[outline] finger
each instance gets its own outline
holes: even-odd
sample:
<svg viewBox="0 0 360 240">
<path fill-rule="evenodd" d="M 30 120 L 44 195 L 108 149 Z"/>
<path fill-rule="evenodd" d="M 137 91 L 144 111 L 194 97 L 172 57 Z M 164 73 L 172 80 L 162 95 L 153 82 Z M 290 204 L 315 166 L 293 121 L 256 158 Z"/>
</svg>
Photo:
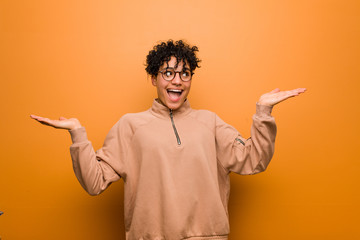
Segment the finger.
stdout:
<svg viewBox="0 0 360 240">
<path fill-rule="evenodd" d="M 283 101 L 289 98 L 296 96 L 296 94 L 294 93 L 288 92 L 290 91 L 286 91 L 282 96 L 280 96 L 277 98 L 278 102 L 278 103 Z"/>
<path fill-rule="evenodd" d="M 54 120 L 48 119 L 50 118 L 40 117 L 38 116 L 35 118 L 33 118 L 41 123 L 45 123 L 49 125 L 53 125 Z"/>
<path fill-rule="evenodd" d="M 306 88 L 296 88 L 298 89 L 289 90 L 292 91 L 299 93 L 302 93 L 306 91 Z"/>
<path fill-rule="evenodd" d="M 51 120 L 49 118 L 39 117 L 37 120 L 41 122 L 48 123 L 49 125 Z"/>
<path fill-rule="evenodd" d="M 283 96 L 279 96 L 279 98 L 280 102 L 292 97 L 298 96 L 299 94 L 304 92 L 307 89 L 301 88 L 297 89 L 296 89 L 285 91 L 284 90 L 284 94 Z"/>
<path fill-rule="evenodd" d="M 33 118 L 33 119 L 38 121 L 43 118 L 39 116 L 32 115 L 31 118 Z"/>
<path fill-rule="evenodd" d="M 304 88 L 299 88 L 298 91 L 299 93 L 303 93 L 308 89 Z"/>
<path fill-rule="evenodd" d="M 277 88 L 273 90 L 269 93 L 276 93 L 281 91 L 279 90 L 281 89 Z"/>
<path fill-rule="evenodd" d="M 306 90 L 306 88 L 300 88 L 292 90 L 291 89 L 291 94 L 296 96 L 300 94 L 305 92 Z"/>
<path fill-rule="evenodd" d="M 284 96 L 288 96 L 286 97 L 298 95 L 298 90 L 296 89 L 292 89 L 294 90 L 290 90 L 284 91 Z"/>
<path fill-rule="evenodd" d="M 60 117 L 59 120 L 66 120 L 68 118 L 62 117 Z"/>
<path fill-rule="evenodd" d="M 48 126 L 55 127 L 47 122 L 45 122 L 39 121 L 40 124 Z"/>
<path fill-rule="evenodd" d="M 37 119 L 41 117 L 33 114 L 32 114 L 29 116 L 33 119 Z"/>
<path fill-rule="evenodd" d="M 45 122 L 43 121 L 47 122 L 52 121 L 48 118 L 47 118 L 39 116 L 33 115 L 31 115 L 29 116 L 36 120 L 40 122 Z"/>
</svg>

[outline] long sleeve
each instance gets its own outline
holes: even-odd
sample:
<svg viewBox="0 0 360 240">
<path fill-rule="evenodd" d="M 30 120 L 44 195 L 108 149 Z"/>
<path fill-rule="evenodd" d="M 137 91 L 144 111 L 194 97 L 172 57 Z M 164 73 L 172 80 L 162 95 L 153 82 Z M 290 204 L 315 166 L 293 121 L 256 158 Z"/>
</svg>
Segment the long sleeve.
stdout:
<svg viewBox="0 0 360 240">
<path fill-rule="evenodd" d="M 109 132 L 102 148 L 95 152 L 91 143 L 87 138 L 87 135 L 84 127 L 68 131 L 70 132 L 73 143 L 70 147 L 70 152 L 74 171 L 77 178 L 84 189 L 91 195 L 98 195 L 108 187 L 111 183 L 120 179 L 120 177 L 125 175 L 124 170 L 124 165 L 122 162 L 124 146 L 120 139 L 120 133 L 117 122 Z"/>
<path fill-rule="evenodd" d="M 275 121 L 271 114 L 272 107 L 256 104 L 256 112 L 253 117 L 253 123 L 251 129 L 251 137 L 248 139 L 244 139 L 235 128 L 227 124 L 218 117 L 216 119 L 216 139 L 217 157 L 222 166 L 229 172 L 233 172 L 244 175 L 255 174 L 264 171 L 270 162 L 274 152 L 276 129 Z"/>
</svg>

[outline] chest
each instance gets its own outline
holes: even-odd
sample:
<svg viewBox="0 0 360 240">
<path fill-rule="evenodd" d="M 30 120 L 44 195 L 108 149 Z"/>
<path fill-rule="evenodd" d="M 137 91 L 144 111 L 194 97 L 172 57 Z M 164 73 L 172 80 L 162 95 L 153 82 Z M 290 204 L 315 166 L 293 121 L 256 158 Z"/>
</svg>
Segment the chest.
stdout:
<svg viewBox="0 0 360 240">
<path fill-rule="evenodd" d="M 208 151 L 211 149 L 215 148 L 215 136 L 211 129 L 199 122 L 190 118 L 174 119 L 172 121 L 170 117 L 167 119 L 158 119 L 153 121 L 149 124 L 138 129 L 134 135 L 132 141 L 137 147 L 138 151 L 142 151 L 148 153 L 152 153 L 161 152 L 165 154 L 196 154 L 196 152 Z"/>
</svg>

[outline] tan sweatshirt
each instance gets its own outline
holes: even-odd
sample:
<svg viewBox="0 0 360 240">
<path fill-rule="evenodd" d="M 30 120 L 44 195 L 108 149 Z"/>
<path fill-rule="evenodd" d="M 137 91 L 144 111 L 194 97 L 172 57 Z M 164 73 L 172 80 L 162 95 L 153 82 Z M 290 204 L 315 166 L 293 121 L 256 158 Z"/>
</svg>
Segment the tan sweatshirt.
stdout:
<svg viewBox="0 0 360 240">
<path fill-rule="evenodd" d="M 84 128 L 70 131 L 73 143 L 70 148 L 75 173 L 80 183 L 89 194 L 94 195 L 99 194 L 107 188 L 110 183 L 122 178 L 124 182 L 124 204 L 126 239 L 134 240 L 227 239 L 229 231 L 228 212 L 227 207 L 230 190 L 229 173 L 234 172 L 241 174 L 254 174 L 265 170 L 273 155 L 276 127 L 274 119 L 271 115 L 271 107 L 257 105 L 251 130 L 251 138 L 246 140 L 232 127 L 221 120 L 215 113 L 205 110 L 193 110 L 187 100 L 180 109 L 170 112 L 168 108 L 154 100 L 152 107 L 145 112 L 125 114 L 112 128 L 109 132 L 102 148 L 95 152 Z"/>
</svg>

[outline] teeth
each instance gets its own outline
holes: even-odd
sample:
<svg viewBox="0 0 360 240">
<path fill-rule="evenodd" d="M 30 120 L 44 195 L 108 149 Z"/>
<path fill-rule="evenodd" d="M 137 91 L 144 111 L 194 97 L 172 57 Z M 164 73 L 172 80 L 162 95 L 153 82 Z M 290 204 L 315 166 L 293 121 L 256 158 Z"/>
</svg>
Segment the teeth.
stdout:
<svg viewBox="0 0 360 240">
<path fill-rule="evenodd" d="M 175 89 L 169 89 L 166 91 L 170 92 L 174 92 L 181 93 L 182 91 L 183 90 Z"/>
</svg>

